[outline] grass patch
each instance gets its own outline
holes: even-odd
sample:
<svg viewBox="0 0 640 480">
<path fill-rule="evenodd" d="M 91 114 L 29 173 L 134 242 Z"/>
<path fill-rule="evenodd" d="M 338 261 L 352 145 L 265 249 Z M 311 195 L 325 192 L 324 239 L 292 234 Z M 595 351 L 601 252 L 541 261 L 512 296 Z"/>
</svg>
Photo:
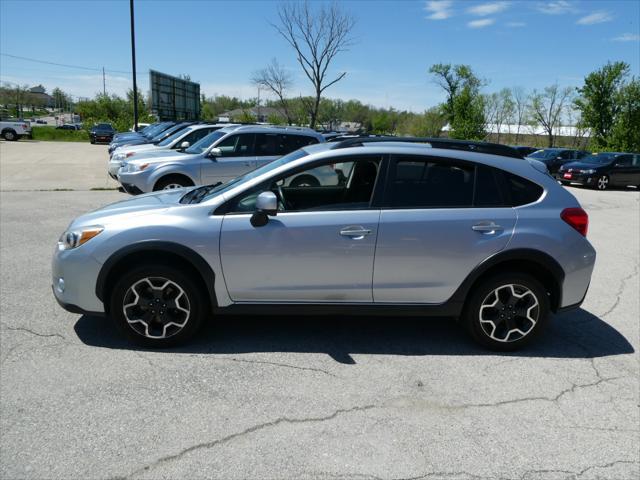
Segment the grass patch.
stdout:
<svg viewBox="0 0 640 480">
<path fill-rule="evenodd" d="M 88 132 L 84 130 L 60 130 L 53 126 L 40 126 L 36 127 L 33 127 L 31 131 L 33 140 L 48 141 L 83 142 L 89 142 L 89 137 Z"/>
</svg>

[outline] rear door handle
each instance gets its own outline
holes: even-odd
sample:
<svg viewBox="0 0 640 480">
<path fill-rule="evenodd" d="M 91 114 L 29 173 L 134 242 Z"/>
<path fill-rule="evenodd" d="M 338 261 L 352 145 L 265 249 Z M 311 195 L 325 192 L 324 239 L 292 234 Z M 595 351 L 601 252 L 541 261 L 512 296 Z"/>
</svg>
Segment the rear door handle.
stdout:
<svg viewBox="0 0 640 480">
<path fill-rule="evenodd" d="M 498 225 L 493 222 L 483 222 L 472 226 L 472 230 L 486 234 L 494 234 L 505 229 L 502 226 Z"/>
<path fill-rule="evenodd" d="M 365 228 L 360 226 L 350 226 L 344 228 L 339 232 L 341 236 L 345 236 L 354 239 L 361 239 L 370 234 L 371 230 Z"/>
</svg>

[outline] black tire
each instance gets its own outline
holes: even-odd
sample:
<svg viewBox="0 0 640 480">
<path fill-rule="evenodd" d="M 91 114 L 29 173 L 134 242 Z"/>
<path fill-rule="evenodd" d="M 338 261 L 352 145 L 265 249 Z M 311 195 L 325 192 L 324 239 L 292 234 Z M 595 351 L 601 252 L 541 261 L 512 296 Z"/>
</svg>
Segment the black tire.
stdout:
<svg viewBox="0 0 640 480">
<path fill-rule="evenodd" d="M 168 189 L 179 188 L 193 186 L 194 184 L 190 179 L 184 176 L 180 175 L 169 175 L 158 180 L 154 186 L 154 191 L 158 191 Z"/>
<path fill-rule="evenodd" d="M 116 283 L 112 291 L 110 301 L 110 315 L 119 330 L 132 342 L 141 346 L 153 348 L 164 348 L 179 345 L 190 339 L 198 330 L 209 311 L 208 304 L 203 288 L 188 275 L 178 268 L 169 265 L 153 264 L 146 264 L 135 267 L 123 275 Z M 145 279 L 149 279 L 158 288 L 168 281 L 168 287 L 160 291 L 162 298 L 154 300 L 145 290 L 152 293 Z M 171 306 L 166 311 L 150 309 L 164 307 L 160 302 L 157 307 L 149 305 L 157 300 L 168 302 L 174 300 L 176 305 L 188 310 L 188 315 Z M 134 322 L 127 321 L 124 305 L 132 303 L 137 292 L 140 306 L 129 307 L 126 312 Z M 172 325 L 172 322 L 187 322 L 182 326 Z M 180 288 L 184 293 L 172 298 L 172 297 Z M 150 338 L 150 336 L 159 337 L 166 333 L 165 338 Z M 147 337 L 144 332 L 150 333 Z M 141 320 L 150 321 L 146 323 Z M 137 284 L 135 289 L 131 290 Z"/>
<path fill-rule="evenodd" d="M 610 185 L 610 180 L 608 176 L 606 175 L 602 175 L 598 177 L 596 181 L 595 188 L 599 190 L 606 190 Z"/>
<path fill-rule="evenodd" d="M 311 175 L 301 175 L 296 177 L 291 181 L 290 186 L 293 187 L 316 187 L 320 186 L 320 182 L 316 178 Z"/>
<path fill-rule="evenodd" d="M 96 143 L 95 139 L 91 138 L 90 141 L 91 144 L 95 144 Z"/>
<path fill-rule="evenodd" d="M 3 138 L 8 141 L 17 141 L 19 137 L 15 131 L 11 129 L 8 129 L 2 132 L 2 134 Z"/>
<path fill-rule="evenodd" d="M 481 345 L 492 350 L 501 351 L 512 351 L 522 348 L 539 336 L 548 323 L 550 307 L 548 294 L 539 281 L 527 274 L 515 272 L 505 272 L 482 280 L 475 286 L 468 299 L 462 316 L 462 320 L 473 339 Z M 504 303 L 504 308 L 486 306 L 494 300 L 501 301 L 494 293 L 499 288 L 501 295 L 510 295 L 510 285 L 514 285 L 516 296 L 524 294 L 523 299 L 518 299 L 516 304 L 511 307 Z M 516 313 L 523 311 L 536 319 L 535 323 Z M 487 317 L 483 323 L 480 319 L 482 305 L 485 304 L 482 315 Z M 519 328 L 526 333 L 523 337 L 514 329 Z M 495 315 L 497 325 L 490 320 L 491 315 Z M 500 320 L 504 315 L 508 318 Z M 533 296 L 524 292 L 529 291 Z M 535 300 L 537 307 L 533 306 Z"/>
</svg>

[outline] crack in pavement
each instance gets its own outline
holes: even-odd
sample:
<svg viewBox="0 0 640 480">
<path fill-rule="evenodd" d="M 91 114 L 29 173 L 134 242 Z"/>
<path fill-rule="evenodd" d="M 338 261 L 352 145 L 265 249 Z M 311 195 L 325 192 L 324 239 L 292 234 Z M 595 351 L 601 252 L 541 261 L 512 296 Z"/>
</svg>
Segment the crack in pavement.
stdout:
<svg viewBox="0 0 640 480">
<path fill-rule="evenodd" d="M 358 406 L 347 409 L 340 409 L 327 416 L 317 417 L 298 418 L 280 417 L 275 420 L 255 425 L 246 429 L 209 442 L 199 443 L 186 448 L 175 454 L 165 456 L 158 459 L 152 463 L 138 469 L 124 477 L 114 477 L 119 480 L 130 479 L 137 475 L 151 470 L 161 465 L 177 460 L 194 451 L 204 449 L 210 449 L 220 445 L 225 444 L 236 439 L 262 430 L 284 424 L 318 423 L 334 419 L 339 416 L 348 413 L 365 411 L 379 407 L 375 405 L 367 405 L 363 406 Z"/>
<path fill-rule="evenodd" d="M 621 279 L 619 287 L 616 293 L 616 298 L 612 306 L 605 312 L 599 316 L 601 319 L 612 313 L 618 306 L 621 300 L 622 295 L 626 287 L 627 281 L 634 277 L 638 275 L 639 271 L 639 266 L 637 262 L 634 266 L 633 272 L 627 276 Z"/>
<path fill-rule="evenodd" d="M 542 396 L 536 397 L 527 397 L 509 400 L 500 401 L 493 403 L 469 404 L 454 405 L 448 408 L 454 409 L 481 408 L 497 407 L 510 404 L 514 404 L 533 401 L 541 401 L 556 402 L 565 395 L 573 392 L 579 389 L 592 387 L 600 384 L 606 382 L 622 378 L 625 378 L 622 376 L 617 376 L 613 377 L 599 377 L 598 381 L 584 384 L 577 384 L 573 383 L 571 387 L 563 390 L 554 397 L 546 397 Z"/>
<path fill-rule="evenodd" d="M 66 337 L 58 333 L 48 334 L 37 332 L 33 330 L 29 329 L 25 327 L 13 327 L 3 323 L 2 324 L 7 330 L 14 331 L 20 331 L 24 332 L 40 337 L 57 337 L 66 340 Z"/>
<path fill-rule="evenodd" d="M 265 361 L 259 360 L 241 359 L 230 357 L 214 357 L 215 360 L 236 362 L 243 363 L 263 364 L 268 365 L 279 367 L 310 371 L 321 373 L 334 377 L 338 377 L 332 373 L 322 369 L 311 367 L 305 367 L 288 364 L 284 363 Z"/>
</svg>

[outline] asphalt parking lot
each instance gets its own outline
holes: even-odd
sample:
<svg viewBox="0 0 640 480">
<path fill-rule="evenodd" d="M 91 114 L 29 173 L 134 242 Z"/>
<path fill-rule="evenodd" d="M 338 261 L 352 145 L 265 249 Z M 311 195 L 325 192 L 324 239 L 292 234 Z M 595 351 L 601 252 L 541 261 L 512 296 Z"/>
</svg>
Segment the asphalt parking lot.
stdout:
<svg viewBox="0 0 640 480">
<path fill-rule="evenodd" d="M 618 190 L 603 192 L 570 187 L 590 216 L 589 237 L 599 254 L 589 293 L 581 310 L 555 316 L 545 336 L 527 351 L 499 355 L 479 349 L 450 319 L 358 318 L 221 318 L 207 326 L 193 345 L 166 351 L 143 351 L 126 344 L 107 320 L 67 313 L 57 306 L 50 289 L 50 259 L 57 238 L 75 215 L 127 197 L 116 191 L 90 191 L 106 180 L 106 147 L 67 143 L 66 185 L 75 191 L 48 191 L 47 170 L 60 167 L 47 153 L 62 144 L 2 143 L 0 147 L 1 190 L 0 195 L 0 477 L 4 479 L 183 478 L 250 479 L 583 479 L 634 479 L 640 475 L 639 321 L 640 192 Z M 20 165 L 33 173 L 16 180 Z"/>
</svg>

